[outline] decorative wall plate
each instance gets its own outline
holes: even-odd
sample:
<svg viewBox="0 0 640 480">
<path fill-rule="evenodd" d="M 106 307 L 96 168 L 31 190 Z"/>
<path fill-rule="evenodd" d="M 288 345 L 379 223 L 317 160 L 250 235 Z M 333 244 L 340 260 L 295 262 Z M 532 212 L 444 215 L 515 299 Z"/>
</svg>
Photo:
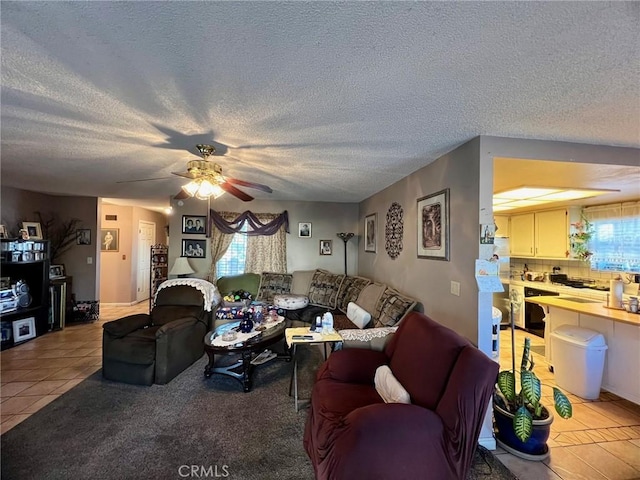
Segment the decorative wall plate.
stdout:
<svg viewBox="0 0 640 480">
<path fill-rule="evenodd" d="M 403 209 L 397 202 L 393 202 L 390 207 L 386 215 L 385 236 L 385 248 L 389 256 L 393 259 L 398 257 L 403 248 Z"/>
</svg>

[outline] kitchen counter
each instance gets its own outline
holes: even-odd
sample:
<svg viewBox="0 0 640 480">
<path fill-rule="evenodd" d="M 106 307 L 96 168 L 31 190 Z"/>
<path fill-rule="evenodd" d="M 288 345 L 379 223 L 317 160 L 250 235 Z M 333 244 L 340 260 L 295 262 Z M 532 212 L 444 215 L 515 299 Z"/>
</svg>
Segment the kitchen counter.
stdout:
<svg viewBox="0 0 640 480">
<path fill-rule="evenodd" d="M 556 307 L 579 313 L 626 323 L 640 327 L 640 314 L 632 313 L 622 310 L 614 309 L 606 307 L 604 303 L 583 303 L 567 300 L 568 296 L 560 295 L 562 296 L 549 296 L 527 297 L 524 301 L 542 305 Z M 571 289 L 574 290 L 585 290 L 583 289 Z"/>
</svg>

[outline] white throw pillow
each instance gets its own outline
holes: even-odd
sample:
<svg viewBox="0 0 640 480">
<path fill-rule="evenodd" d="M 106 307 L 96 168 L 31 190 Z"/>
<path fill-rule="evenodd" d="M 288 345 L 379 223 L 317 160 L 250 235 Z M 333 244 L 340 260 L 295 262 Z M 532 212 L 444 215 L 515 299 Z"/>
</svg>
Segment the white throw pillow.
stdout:
<svg viewBox="0 0 640 480">
<path fill-rule="evenodd" d="M 361 329 L 365 328 L 367 324 L 371 321 L 371 314 L 353 302 L 349 302 L 347 308 L 347 315 L 348 319 L 352 321 L 357 327 Z"/>
<path fill-rule="evenodd" d="M 374 379 L 375 387 L 378 393 L 386 403 L 401 403 L 410 404 L 411 400 L 409 394 L 395 377 L 389 367 L 384 365 L 377 368 Z"/>
</svg>

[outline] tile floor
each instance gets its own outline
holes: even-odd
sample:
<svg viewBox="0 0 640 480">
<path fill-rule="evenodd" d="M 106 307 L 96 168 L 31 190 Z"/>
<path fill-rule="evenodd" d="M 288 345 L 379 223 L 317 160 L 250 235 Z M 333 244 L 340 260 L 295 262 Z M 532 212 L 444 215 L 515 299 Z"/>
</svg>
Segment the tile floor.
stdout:
<svg viewBox="0 0 640 480">
<path fill-rule="evenodd" d="M 552 448 L 550 458 L 543 462 L 532 462 L 520 459 L 500 449 L 493 453 L 521 480 L 583 480 L 606 479 L 611 480 L 640 479 L 640 406 L 604 392 L 597 401 L 589 401 L 570 395 L 574 408 L 574 417 L 568 420 L 555 419 L 549 444 Z M 101 306 L 100 321 L 89 324 L 74 324 L 0 353 L 1 432 L 4 433 L 99 369 L 101 364 L 102 323 L 130 314 L 147 312 L 148 302 L 143 302 L 131 307 L 119 307 Z M 555 383 L 542 354 L 534 353 L 535 371 L 543 383 L 543 395 L 549 396 Z M 501 362 L 502 368 L 511 368 L 510 330 L 502 330 L 500 340 Z M 526 332 L 516 331 L 516 352 L 520 352 Z M 531 335 L 533 349 L 539 351 L 544 347 L 544 340 Z M 553 403 L 548 399 L 542 399 L 547 406 Z"/>
<path fill-rule="evenodd" d="M 148 302 L 144 301 L 132 307 L 117 307 L 101 306 L 100 320 L 94 323 L 80 324 L 68 324 L 65 329 L 49 333 L 0 353 L 0 432 L 4 433 L 64 393 L 101 368 L 102 326 L 104 322 L 119 318 L 128 314 L 148 312 Z"/>
<path fill-rule="evenodd" d="M 499 448 L 494 454 L 521 480 L 607 480 L 640 479 L 640 406 L 603 391 L 598 400 L 586 400 L 574 395 L 568 394 L 573 406 L 573 417 L 566 420 L 555 416 L 548 444 L 551 448 L 551 454 L 548 460 L 541 462 L 527 461 L 514 456 Z M 542 382 L 543 405 L 553 407 L 552 387 L 556 385 L 544 357 L 544 339 L 529 334 L 520 330 L 516 330 L 516 365 L 519 364 L 524 338 L 529 335 L 534 355 L 535 372 Z M 501 330 L 500 341 L 500 359 L 501 369 L 511 369 L 511 341 L 510 330 Z"/>
</svg>

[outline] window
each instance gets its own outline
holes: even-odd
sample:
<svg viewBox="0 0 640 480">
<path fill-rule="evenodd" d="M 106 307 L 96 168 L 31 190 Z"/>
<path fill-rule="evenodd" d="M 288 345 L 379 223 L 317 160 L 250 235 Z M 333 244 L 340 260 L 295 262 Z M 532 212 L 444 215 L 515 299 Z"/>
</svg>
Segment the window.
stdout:
<svg viewBox="0 0 640 480">
<path fill-rule="evenodd" d="M 232 241 L 224 255 L 216 264 L 216 271 L 217 277 L 235 275 L 244 273 L 245 269 L 247 246 L 247 236 L 243 234 L 234 234 Z M 242 231 L 246 231 L 244 227 Z"/>
<path fill-rule="evenodd" d="M 640 202 L 632 202 L 628 203 L 608 205 L 595 207 L 588 207 L 584 209 L 584 216 L 591 222 L 593 229 L 593 234 L 589 242 L 589 248 L 593 253 L 591 260 L 591 270 L 627 272 L 632 273 L 640 273 Z"/>
</svg>

